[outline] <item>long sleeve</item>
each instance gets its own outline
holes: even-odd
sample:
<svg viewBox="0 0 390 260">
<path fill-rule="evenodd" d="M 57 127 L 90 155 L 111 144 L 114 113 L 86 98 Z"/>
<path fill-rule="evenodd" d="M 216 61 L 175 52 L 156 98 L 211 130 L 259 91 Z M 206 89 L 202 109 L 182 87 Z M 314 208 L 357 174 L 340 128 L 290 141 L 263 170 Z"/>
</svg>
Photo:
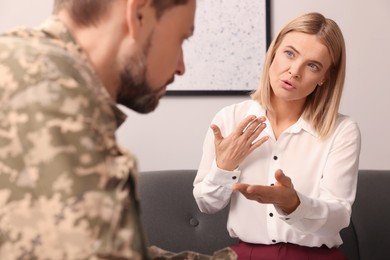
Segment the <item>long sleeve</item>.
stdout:
<svg viewBox="0 0 390 260">
<path fill-rule="evenodd" d="M 2 259 L 16 259 L 26 250 L 33 252 L 38 259 L 58 259 L 65 255 L 70 259 L 88 259 L 93 256 L 113 257 L 118 254 L 131 260 L 138 248 L 133 248 L 133 243 L 142 245 L 143 241 L 139 241 L 141 232 L 137 219 L 139 215 L 136 197 L 131 195 L 129 183 L 134 182 L 135 162 L 131 156 L 123 153 L 91 124 L 85 124 L 82 119 L 78 121 L 77 117 L 61 117 L 60 113 L 36 111 L 27 105 L 26 110 L 22 109 L 16 113 L 6 115 L 10 126 L 7 131 L 10 138 L 0 138 L 2 145 L 0 146 L 2 171 L 0 175 L 1 227 L 1 247 L 0 254 Z M 27 122 L 11 123 L 23 118 L 29 118 Z M 38 124 L 33 117 L 41 112 Z"/>
<path fill-rule="evenodd" d="M 217 212 L 225 207 L 229 204 L 232 193 L 232 188 L 233 184 L 238 182 L 241 172 L 237 169 L 234 171 L 226 171 L 218 168 L 215 160 L 214 135 L 210 127 L 207 131 L 203 146 L 203 154 L 194 183 L 194 187 L 193 194 L 200 210 L 205 213 L 213 213 Z M 212 122 L 220 126 L 222 131 L 226 134 L 230 131 L 228 126 L 225 125 L 222 119 L 223 115 L 219 113 L 213 120 Z M 235 125 L 233 122 L 232 127 Z"/>
<path fill-rule="evenodd" d="M 348 122 L 337 129 L 331 144 L 330 152 L 326 157 L 326 161 L 319 184 L 318 196 L 309 196 L 299 193 L 301 203 L 297 210 L 288 216 L 287 222 L 293 227 L 305 233 L 313 233 L 322 236 L 333 236 L 339 233 L 341 229 L 348 226 L 350 220 L 351 208 L 355 198 L 357 182 L 357 176 L 359 164 L 359 158 L 361 142 L 360 131 L 355 123 Z"/>
</svg>

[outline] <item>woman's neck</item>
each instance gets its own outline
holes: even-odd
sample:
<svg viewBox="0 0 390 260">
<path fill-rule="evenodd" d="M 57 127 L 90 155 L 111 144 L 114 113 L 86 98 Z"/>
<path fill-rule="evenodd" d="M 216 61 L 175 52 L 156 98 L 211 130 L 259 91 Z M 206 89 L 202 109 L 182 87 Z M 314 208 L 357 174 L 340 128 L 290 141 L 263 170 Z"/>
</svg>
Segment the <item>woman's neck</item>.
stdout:
<svg viewBox="0 0 390 260">
<path fill-rule="evenodd" d="M 298 121 L 302 114 L 304 110 L 304 103 L 295 101 L 288 102 L 282 101 L 284 102 L 279 102 L 275 100 L 272 100 L 272 110 L 267 110 L 267 117 L 271 125 L 274 132 L 275 138 L 278 139 L 281 133 Z"/>
</svg>

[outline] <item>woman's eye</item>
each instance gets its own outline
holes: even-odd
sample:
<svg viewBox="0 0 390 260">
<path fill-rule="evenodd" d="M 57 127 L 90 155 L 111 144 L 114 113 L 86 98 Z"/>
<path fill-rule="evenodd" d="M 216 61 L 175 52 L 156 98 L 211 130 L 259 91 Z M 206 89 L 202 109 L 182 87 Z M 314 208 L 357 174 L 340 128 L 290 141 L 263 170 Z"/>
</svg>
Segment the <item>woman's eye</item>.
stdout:
<svg viewBox="0 0 390 260">
<path fill-rule="evenodd" d="M 311 63 L 308 65 L 310 69 L 314 71 L 318 71 L 319 70 L 319 66 L 313 63 Z"/>
<path fill-rule="evenodd" d="M 287 57 L 293 57 L 294 55 L 292 51 L 286 50 L 285 53 Z"/>
</svg>

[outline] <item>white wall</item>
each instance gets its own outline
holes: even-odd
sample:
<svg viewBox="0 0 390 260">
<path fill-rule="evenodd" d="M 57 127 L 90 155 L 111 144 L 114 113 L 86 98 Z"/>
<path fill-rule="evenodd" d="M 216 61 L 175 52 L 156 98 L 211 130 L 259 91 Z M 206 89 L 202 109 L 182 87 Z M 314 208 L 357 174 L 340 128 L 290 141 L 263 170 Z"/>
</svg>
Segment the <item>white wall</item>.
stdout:
<svg viewBox="0 0 390 260">
<path fill-rule="evenodd" d="M 346 88 L 342 102 L 341 112 L 350 115 L 359 123 L 362 134 L 362 148 L 360 169 L 390 169 L 390 108 L 389 104 L 390 94 L 390 83 L 387 72 L 390 74 L 390 52 L 388 48 L 390 44 L 390 0 L 375 0 L 371 1 L 361 0 L 273 0 L 271 7 L 271 19 L 272 37 L 276 34 L 283 25 L 291 19 L 303 13 L 311 11 L 318 11 L 338 22 L 343 31 L 346 40 L 348 55 Z M 216 112 L 224 106 L 247 99 L 241 96 L 229 97 L 190 97 L 164 97 L 156 111 L 148 115 L 140 115 L 126 109 L 129 117 L 125 124 L 119 129 L 118 136 L 119 142 L 126 146 L 136 154 L 139 160 L 140 170 L 182 169 L 187 168 L 197 168 L 201 155 L 203 138 L 210 121 Z M 30 1 L 14 0 L 0 0 L 0 31 L 20 23 L 35 25 L 51 12 L 51 0 Z M 22 3 L 23 9 L 18 8 Z"/>
<path fill-rule="evenodd" d="M 51 13 L 53 0 L 25 1 L 27 0 L 0 0 L 0 32 L 5 30 L 11 27 L 28 25 L 33 26 L 39 25 L 46 17 L 48 15 Z"/>
</svg>

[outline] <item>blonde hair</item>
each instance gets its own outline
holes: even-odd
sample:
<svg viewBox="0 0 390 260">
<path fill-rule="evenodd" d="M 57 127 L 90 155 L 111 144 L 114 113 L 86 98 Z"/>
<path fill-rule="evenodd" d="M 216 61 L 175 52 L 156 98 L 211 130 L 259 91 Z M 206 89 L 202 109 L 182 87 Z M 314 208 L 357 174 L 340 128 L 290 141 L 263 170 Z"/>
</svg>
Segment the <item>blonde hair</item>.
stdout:
<svg viewBox="0 0 390 260">
<path fill-rule="evenodd" d="M 262 105 L 267 110 L 272 111 L 271 98 L 271 88 L 269 76 L 269 70 L 274 58 L 275 53 L 279 46 L 285 35 L 291 32 L 300 32 L 315 35 L 321 43 L 325 45 L 328 49 L 331 57 L 332 63 L 328 71 L 326 80 L 322 86 L 317 88 L 307 97 L 303 116 L 319 134 L 320 138 L 325 139 L 334 129 L 339 109 L 345 78 L 346 62 L 346 51 L 344 39 L 341 31 L 339 27 L 333 20 L 326 18 L 321 14 L 317 13 L 307 13 L 291 21 L 283 28 L 272 42 L 267 52 L 261 79 L 260 84 L 256 91 L 252 93 L 251 97 Z"/>
</svg>

